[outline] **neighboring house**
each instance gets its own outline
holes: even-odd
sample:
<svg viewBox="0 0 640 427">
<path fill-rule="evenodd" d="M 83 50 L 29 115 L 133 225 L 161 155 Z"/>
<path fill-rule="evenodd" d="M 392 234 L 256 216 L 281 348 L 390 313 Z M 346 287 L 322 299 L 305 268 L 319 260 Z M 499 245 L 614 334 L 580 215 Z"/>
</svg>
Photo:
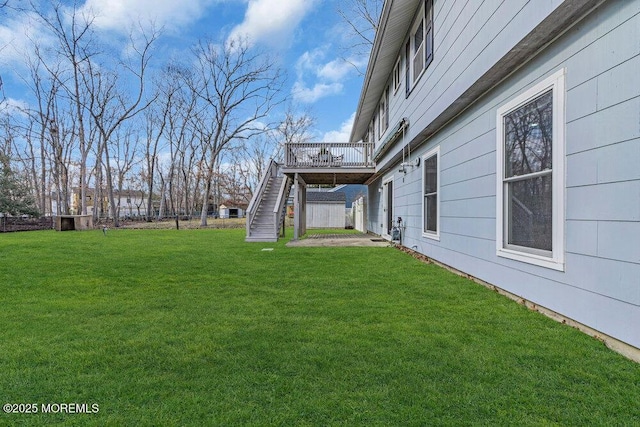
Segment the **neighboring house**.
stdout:
<svg viewBox="0 0 640 427">
<path fill-rule="evenodd" d="M 376 174 L 368 180 L 368 229 L 387 238 L 398 217 L 402 217 L 403 245 L 518 296 L 635 347 L 640 348 L 640 44 L 640 0 L 614 1 L 533 1 L 481 2 L 430 0 L 386 1 L 365 79 L 351 139 L 375 142 Z"/>
<path fill-rule="evenodd" d="M 346 207 L 346 197 L 344 192 L 307 191 L 307 201 L 306 218 L 307 228 L 345 228 L 346 224 L 345 205 Z"/>
<path fill-rule="evenodd" d="M 129 217 L 146 216 L 147 201 L 144 192 L 133 190 L 124 190 L 121 192 L 114 191 L 115 204 L 119 204 L 118 216 L 122 218 Z M 71 203 L 71 213 L 78 214 L 81 212 L 81 196 L 79 187 L 72 188 Z M 88 188 L 85 193 L 87 208 L 87 214 L 92 215 L 96 206 L 96 192 L 94 188 Z M 101 209 L 104 214 L 110 214 L 110 206 L 106 191 L 104 189 L 101 199 L 102 206 Z"/>
<path fill-rule="evenodd" d="M 286 144 L 284 166 L 271 166 L 263 192 L 257 192 L 247 215 L 247 240 L 252 242 L 260 199 L 272 188 L 289 191 L 285 184 L 292 181 L 295 208 L 294 239 L 305 233 L 306 184 L 368 184 L 367 230 L 390 239 L 393 226 L 401 216 L 401 244 L 433 259 L 501 289 L 534 306 L 552 311 L 640 359 L 640 174 L 640 0 L 553 0 L 545 1 L 387 0 L 384 4 L 369 63 L 349 143 Z M 327 147 L 330 158 L 321 162 L 317 154 Z"/>
<path fill-rule="evenodd" d="M 118 213 L 119 217 L 131 217 L 146 216 L 147 206 L 147 199 L 145 193 L 141 191 L 131 190 L 124 190 L 121 192 L 115 192 L 114 196 L 116 205 L 119 205 L 119 209 Z"/>
</svg>

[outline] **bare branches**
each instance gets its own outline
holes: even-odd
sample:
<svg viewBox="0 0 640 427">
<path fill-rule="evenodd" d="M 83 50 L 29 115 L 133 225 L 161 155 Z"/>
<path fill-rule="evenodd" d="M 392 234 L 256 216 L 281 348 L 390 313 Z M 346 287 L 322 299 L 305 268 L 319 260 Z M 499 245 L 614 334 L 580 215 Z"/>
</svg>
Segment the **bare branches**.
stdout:
<svg viewBox="0 0 640 427">
<path fill-rule="evenodd" d="M 282 102 L 279 97 L 283 83 L 280 71 L 272 60 L 264 54 L 250 49 L 246 40 L 236 39 L 224 46 L 215 45 L 207 41 L 201 41 L 193 51 L 198 64 L 192 75 L 186 76 L 185 82 L 202 103 L 199 112 L 210 112 L 211 116 L 204 121 L 200 121 L 198 128 L 203 145 L 207 151 L 207 164 L 201 221 L 202 225 L 206 225 L 208 201 L 211 193 L 211 182 L 220 153 L 234 140 L 246 140 L 264 131 L 265 127 L 260 121 L 268 116 L 274 106 Z"/>
<path fill-rule="evenodd" d="M 205 223 L 212 195 L 218 205 L 223 193 L 232 191 L 236 200 L 244 200 L 250 190 L 248 162 L 230 164 L 232 151 L 236 154 L 266 131 L 277 129 L 268 139 L 274 147 L 306 133 L 312 121 L 290 113 L 281 124 L 273 125 L 272 112 L 282 101 L 283 75 L 272 58 L 248 45 L 242 38 L 223 45 L 201 40 L 182 64 L 170 63 L 152 86 L 149 74 L 153 64 L 153 49 L 160 34 L 156 30 L 130 32 L 126 47 L 111 45 L 96 26 L 96 16 L 79 2 L 58 2 L 42 7 L 34 1 L 27 13 L 38 20 L 43 37 L 33 37 L 31 48 L 25 58 L 29 71 L 22 76 L 34 104 L 22 108 L 10 124 L 15 136 L 0 128 L 0 146 L 5 135 L 12 141 L 8 149 L 34 189 L 39 206 L 51 205 L 52 196 L 56 205 L 48 211 L 90 214 L 92 207 L 95 220 L 107 211 L 118 225 L 120 194 L 131 183 L 143 184 L 146 201 L 145 214 L 149 217 L 157 208 L 157 199 L 174 214 L 199 210 Z M 0 0 L 0 8 L 9 6 Z"/>
<path fill-rule="evenodd" d="M 384 2 L 384 0 L 350 0 L 343 2 L 343 6 L 339 7 L 338 13 L 347 25 L 349 29 L 348 43 L 343 46 L 344 55 L 342 59 L 354 66 L 359 73 L 363 75 L 364 71 L 359 68 L 353 58 L 367 57 L 373 45 L 374 40 L 378 27 L 378 23 Z"/>
</svg>

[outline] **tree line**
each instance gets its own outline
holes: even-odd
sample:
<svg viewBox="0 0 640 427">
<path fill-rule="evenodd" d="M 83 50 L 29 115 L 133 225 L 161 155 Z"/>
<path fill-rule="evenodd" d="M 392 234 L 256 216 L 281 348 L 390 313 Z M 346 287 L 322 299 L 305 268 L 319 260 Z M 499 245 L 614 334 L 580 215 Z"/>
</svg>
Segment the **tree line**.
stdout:
<svg viewBox="0 0 640 427">
<path fill-rule="evenodd" d="M 275 110 L 288 102 L 283 90 L 285 77 L 274 58 L 240 38 L 221 43 L 201 39 L 178 61 L 160 64 L 153 56 L 161 32 L 140 26 L 129 34 L 125 55 L 103 42 L 98 37 L 94 16 L 76 7 L 64 7 L 55 3 L 47 12 L 29 10 L 52 43 L 45 44 L 33 39 L 32 49 L 24 54 L 22 79 L 29 92 L 30 105 L 17 105 L 6 99 L 0 100 L 0 178 L 17 186 L 11 193 L 7 183 L 2 190 L 8 201 L 0 206 L 0 212 L 11 214 L 70 214 L 73 190 L 78 194 L 79 205 L 74 213 L 87 215 L 90 206 L 95 220 L 107 215 L 118 225 L 121 193 L 133 189 L 144 196 L 146 218 L 199 213 L 202 225 L 206 225 L 210 207 L 225 199 L 248 204 L 252 192 L 269 158 L 280 156 L 282 141 L 305 140 L 314 120 L 306 113 L 298 114 L 290 106 L 279 120 L 272 120 Z"/>
<path fill-rule="evenodd" d="M 236 203 L 247 203 L 270 158 L 280 159 L 284 142 L 309 142 L 314 119 L 307 111 L 298 112 L 284 94 L 285 73 L 277 66 L 277 60 L 240 38 L 223 43 L 200 40 L 179 59 L 162 64 L 154 57 L 161 31 L 139 25 L 130 31 L 125 50 L 100 38 L 95 15 L 74 3 L 70 8 L 54 2 L 45 12 L 33 5 L 17 12 L 28 14 L 45 37 L 32 39 L 18 71 L 28 92 L 29 105 L 12 103 L 4 97 L 0 77 L 0 214 L 20 215 L 71 214 L 72 193 L 77 194 L 78 205 L 73 213 L 87 214 L 90 206 L 95 220 L 108 215 L 118 224 L 122 192 L 133 190 L 144 197 L 144 206 L 136 206 L 147 218 L 199 213 L 202 225 L 206 225 L 210 207 L 228 199 Z M 371 48 L 383 0 L 345 0 L 337 10 L 351 32 L 342 58 L 358 67 L 353 58 L 366 56 Z M 0 15 L 8 9 L 24 3 L 0 0 Z"/>
</svg>

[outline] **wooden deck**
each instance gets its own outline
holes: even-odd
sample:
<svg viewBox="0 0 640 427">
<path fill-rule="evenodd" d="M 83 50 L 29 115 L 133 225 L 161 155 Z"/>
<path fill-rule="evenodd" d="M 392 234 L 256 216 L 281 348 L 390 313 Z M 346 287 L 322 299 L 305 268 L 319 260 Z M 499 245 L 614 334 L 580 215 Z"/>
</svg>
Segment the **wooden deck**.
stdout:
<svg viewBox="0 0 640 427">
<path fill-rule="evenodd" d="M 373 144 L 369 143 L 286 143 L 285 148 L 285 161 L 283 167 L 283 172 L 291 176 L 297 173 L 301 176 L 307 184 L 362 184 L 375 172 L 375 164 L 373 160 Z"/>
</svg>

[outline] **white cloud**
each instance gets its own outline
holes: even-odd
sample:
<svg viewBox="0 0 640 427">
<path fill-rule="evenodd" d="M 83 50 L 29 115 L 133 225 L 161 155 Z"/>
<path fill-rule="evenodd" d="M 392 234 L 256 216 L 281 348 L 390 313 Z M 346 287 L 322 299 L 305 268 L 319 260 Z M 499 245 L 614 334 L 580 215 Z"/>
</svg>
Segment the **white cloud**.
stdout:
<svg viewBox="0 0 640 427">
<path fill-rule="evenodd" d="M 29 109 L 29 104 L 25 101 L 12 98 L 7 98 L 4 100 L 0 100 L 0 112 L 6 112 L 10 114 L 16 114 L 23 117 L 27 117 L 27 112 Z"/>
<path fill-rule="evenodd" d="M 353 71 L 353 66 L 341 59 L 335 59 L 322 66 L 318 72 L 318 76 L 332 81 L 337 81 L 342 79 L 348 74 Z"/>
<path fill-rule="evenodd" d="M 296 68 L 297 80 L 292 89 L 292 94 L 295 100 L 304 103 L 313 103 L 324 97 L 335 95 L 342 93 L 344 86 L 344 82 L 355 70 L 352 66 L 341 59 L 332 59 L 327 61 L 327 52 L 332 51 L 327 46 L 305 52 L 301 55 L 296 63 Z"/>
<path fill-rule="evenodd" d="M 289 44 L 295 30 L 303 19 L 315 6 L 316 0 L 250 0 L 245 14 L 244 21 L 233 29 L 229 37 L 231 39 L 239 37 L 248 39 L 250 43 L 260 43 L 276 47 Z"/>
<path fill-rule="evenodd" d="M 100 29 L 111 30 L 127 33 L 133 25 L 140 25 L 146 26 L 153 23 L 156 28 L 164 27 L 170 30 L 176 30 L 197 20 L 202 17 L 207 7 L 219 0 L 191 0 L 187 1 L 165 0 L 87 0 L 82 10 L 87 13 L 96 15 L 95 23 Z"/>
<path fill-rule="evenodd" d="M 317 83 L 311 88 L 306 87 L 302 82 L 296 82 L 293 87 L 292 92 L 295 100 L 304 103 L 313 103 L 324 97 L 341 93 L 343 89 L 343 85 L 340 83 L 332 83 L 328 84 L 324 83 Z"/>
<path fill-rule="evenodd" d="M 355 111 L 347 120 L 342 123 L 340 129 L 331 131 L 325 133 L 322 139 L 323 142 L 348 142 L 349 140 L 352 128 L 355 118 Z"/>
<path fill-rule="evenodd" d="M 14 68 L 19 64 L 24 63 L 26 52 L 33 52 L 33 45 L 35 41 L 41 48 L 46 49 L 52 45 L 53 40 L 42 31 L 42 27 L 39 22 L 32 14 L 25 13 L 23 14 L 18 14 L 14 17 L 8 17 L 0 27 L 0 68 L 4 68 L 9 67 Z"/>
</svg>

